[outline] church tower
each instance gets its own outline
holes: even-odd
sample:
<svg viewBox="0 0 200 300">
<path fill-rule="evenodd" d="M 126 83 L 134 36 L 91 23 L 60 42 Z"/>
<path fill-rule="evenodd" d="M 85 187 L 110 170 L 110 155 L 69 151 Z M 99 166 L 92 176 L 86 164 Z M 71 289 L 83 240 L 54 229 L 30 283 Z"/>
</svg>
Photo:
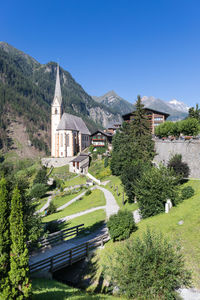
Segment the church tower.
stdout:
<svg viewBox="0 0 200 300">
<path fill-rule="evenodd" d="M 59 64 L 57 67 L 57 74 L 56 79 L 55 92 L 53 101 L 51 105 L 51 156 L 54 157 L 59 157 L 59 135 L 56 131 L 62 115 L 62 99 L 60 83 L 59 70 Z"/>
</svg>

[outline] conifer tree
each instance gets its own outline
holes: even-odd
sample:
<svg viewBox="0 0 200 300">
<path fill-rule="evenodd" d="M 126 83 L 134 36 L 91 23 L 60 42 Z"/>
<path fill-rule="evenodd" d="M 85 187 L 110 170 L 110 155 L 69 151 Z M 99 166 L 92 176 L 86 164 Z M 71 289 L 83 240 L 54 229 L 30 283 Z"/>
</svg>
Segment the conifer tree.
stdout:
<svg viewBox="0 0 200 300">
<path fill-rule="evenodd" d="M 10 242 L 9 221 L 9 203 L 8 192 L 6 186 L 6 181 L 3 177 L 0 181 L 0 299 L 8 299 L 9 295 L 9 278 L 8 274 L 10 265 L 9 259 L 10 247 Z"/>
<path fill-rule="evenodd" d="M 29 267 L 28 269 L 29 256 L 27 247 L 26 247 L 24 231 L 23 218 L 22 205 L 20 193 L 18 188 L 16 187 L 13 192 L 11 203 L 10 224 L 11 247 L 10 258 L 10 270 L 9 275 L 12 288 L 11 292 L 12 294 L 11 299 L 18 299 L 20 300 L 29 298 L 31 293 L 31 285 L 29 281 L 28 275 Z"/>
</svg>

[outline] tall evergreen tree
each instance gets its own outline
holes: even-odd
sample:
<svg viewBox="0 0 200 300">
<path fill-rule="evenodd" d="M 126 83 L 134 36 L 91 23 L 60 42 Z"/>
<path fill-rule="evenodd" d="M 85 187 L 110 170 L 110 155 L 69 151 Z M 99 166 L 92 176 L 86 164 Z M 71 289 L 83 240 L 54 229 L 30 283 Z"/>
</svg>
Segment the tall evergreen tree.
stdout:
<svg viewBox="0 0 200 300">
<path fill-rule="evenodd" d="M 29 267 L 28 269 L 29 257 L 28 250 L 26 246 L 25 240 L 23 220 L 22 204 L 19 189 L 16 187 L 13 192 L 11 203 L 10 224 L 11 247 L 10 258 L 10 270 L 9 275 L 12 287 L 12 299 L 18 299 L 20 300 L 29 298 L 31 293 L 31 285 L 29 281 L 28 275 Z"/>
<path fill-rule="evenodd" d="M 144 106 L 141 101 L 141 97 L 139 95 L 136 104 L 136 110 L 134 113 L 134 119 L 129 123 L 123 123 L 121 130 L 116 134 L 113 140 L 113 147 L 111 163 L 111 170 L 114 175 L 121 175 L 125 166 L 130 165 L 134 161 L 142 160 L 144 162 L 148 162 L 152 160 L 155 154 L 154 147 L 154 142 L 152 141 L 152 137 L 150 129 L 149 121 L 145 115 Z"/>
<path fill-rule="evenodd" d="M 6 186 L 6 181 L 3 177 L 0 181 L 0 299 L 8 299 L 9 295 L 9 279 L 8 275 L 10 264 L 9 260 L 10 246 L 10 242 L 9 221 L 9 211 L 10 213 L 9 204 L 8 192 Z"/>
</svg>

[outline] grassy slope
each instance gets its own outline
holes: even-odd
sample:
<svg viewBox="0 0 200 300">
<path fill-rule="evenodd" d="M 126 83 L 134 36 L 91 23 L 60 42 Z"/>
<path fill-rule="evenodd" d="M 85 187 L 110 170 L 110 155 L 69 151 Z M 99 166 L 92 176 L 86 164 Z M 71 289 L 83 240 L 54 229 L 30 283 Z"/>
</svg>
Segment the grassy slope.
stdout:
<svg viewBox="0 0 200 300">
<path fill-rule="evenodd" d="M 200 272 L 200 181 L 193 181 L 191 180 L 187 183 L 183 185 L 186 186 L 191 185 L 195 190 L 195 194 L 192 198 L 185 200 L 180 204 L 176 207 L 173 207 L 169 214 L 161 214 L 141 221 L 138 225 L 138 230 L 132 234 L 131 238 L 141 237 L 146 228 L 148 227 L 157 231 L 161 231 L 163 235 L 176 243 L 180 243 L 185 259 L 186 265 L 193 273 L 193 283 L 196 288 L 200 288 L 200 280 L 199 276 Z M 100 264 L 105 262 L 105 258 L 108 254 L 112 254 L 114 246 L 112 242 L 109 242 L 106 246 L 102 253 L 100 257 Z M 183 225 L 177 225 L 180 220 L 184 221 Z M 116 243 L 115 247 L 121 246 L 121 243 Z"/>
<path fill-rule="evenodd" d="M 103 192 L 99 190 L 93 190 L 91 194 L 89 196 L 85 196 L 81 199 L 78 200 L 67 207 L 63 210 L 54 214 L 48 216 L 43 218 L 43 222 L 47 222 L 59 219 L 85 210 L 95 207 L 102 206 L 106 204 L 106 201 Z"/>
<path fill-rule="evenodd" d="M 52 202 L 54 203 L 57 208 L 67 203 L 71 200 L 79 195 L 85 191 L 83 190 L 80 191 L 76 193 L 65 195 L 64 193 L 60 195 L 54 197 Z"/>
<path fill-rule="evenodd" d="M 62 229 L 66 229 L 70 227 L 73 227 L 80 224 L 84 224 L 85 231 L 89 233 L 95 230 L 101 226 L 102 226 L 106 217 L 106 214 L 104 210 L 102 209 L 89 213 L 85 216 L 85 215 L 78 217 L 75 218 L 67 222 L 64 222 L 61 226 Z"/>
<path fill-rule="evenodd" d="M 102 299 L 106 300 L 109 299 L 116 300 L 120 298 L 118 298 L 113 296 L 103 295 L 97 294 L 99 295 L 89 294 L 81 291 L 75 288 L 73 288 L 61 283 L 54 280 L 37 279 L 33 279 L 33 283 L 32 281 L 33 287 L 33 300 L 70 300 L 80 300 L 80 299 L 84 300 L 88 300 L 92 299 L 97 300 Z"/>
<path fill-rule="evenodd" d="M 84 176 L 79 176 L 77 177 L 70 179 L 72 180 L 65 181 L 65 187 L 71 186 L 84 184 L 86 183 L 86 179 L 88 179 Z"/>
</svg>

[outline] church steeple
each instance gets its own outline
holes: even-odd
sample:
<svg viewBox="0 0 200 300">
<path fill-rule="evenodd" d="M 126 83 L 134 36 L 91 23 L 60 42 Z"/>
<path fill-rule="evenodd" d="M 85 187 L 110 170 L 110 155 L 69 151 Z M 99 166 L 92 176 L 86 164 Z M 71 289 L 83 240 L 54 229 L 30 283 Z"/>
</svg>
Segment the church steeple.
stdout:
<svg viewBox="0 0 200 300">
<path fill-rule="evenodd" d="M 59 157 L 58 149 L 59 137 L 57 130 L 60 120 L 62 116 L 62 98 L 60 82 L 59 71 L 59 65 L 57 65 L 57 72 L 55 89 L 54 98 L 51 107 L 51 156 L 54 157 Z"/>
<path fill-rule="evenodd" d="M 57 72 L 56 81 L 55 90 L 53 103 L 57 98 L 58 103 L 61 105 L 62 103 L 62 98 L 61 89 L 60 82 L 59 69 L 59 65 L 57 65 Z"/>
</svg>

